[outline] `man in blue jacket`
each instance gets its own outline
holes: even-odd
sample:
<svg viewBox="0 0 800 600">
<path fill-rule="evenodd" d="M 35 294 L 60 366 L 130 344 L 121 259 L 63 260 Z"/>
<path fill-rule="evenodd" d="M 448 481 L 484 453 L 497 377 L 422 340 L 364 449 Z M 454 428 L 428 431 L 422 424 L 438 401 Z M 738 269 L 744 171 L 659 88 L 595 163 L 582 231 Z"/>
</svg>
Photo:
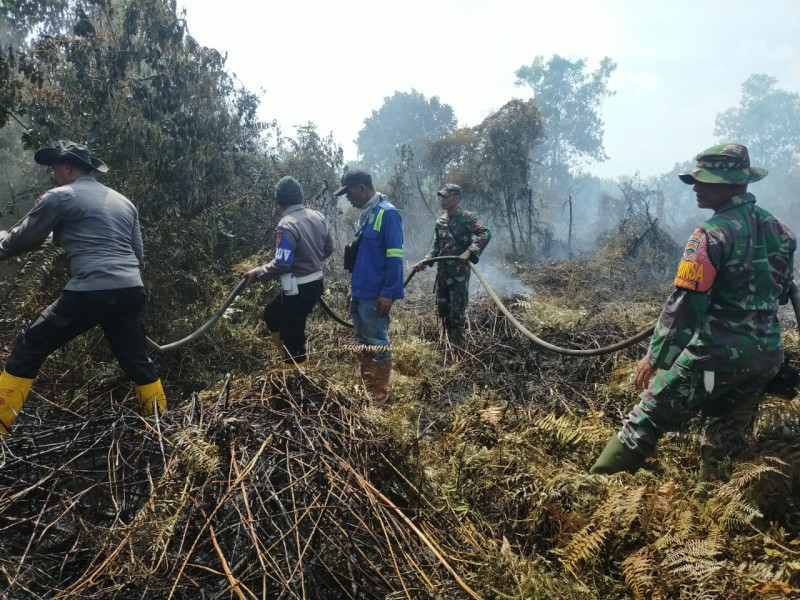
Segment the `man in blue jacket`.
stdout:
<svg viewBox="0 0 800 600">
<path fill-rule="evenodd" d="M 350 169 L 341 178 L 341 187 L 334 193 L 337 197 L 346 194 L 348 201 L 360 210 L 357 228 L 352 244 L 357 243 L 353 264 L 345 266 L 352 272 L 351 289 L 347 297 L 347 303 L 354 325 L 354 336 L 357 345 L 379 347 L 377 354 L 374 350 L 364 350 L 359 355 L 362 376 L 375 404 L 380 406 L 386 403 L 392 363 L 392 357 L 388 335 L 390 310 L 395 300 L 404 298 L 403 281 L 403 244 L 402 221 L 400 214 L 384 195 L 375 191 L 370 173 L 361 169 Z"/>
</svg>

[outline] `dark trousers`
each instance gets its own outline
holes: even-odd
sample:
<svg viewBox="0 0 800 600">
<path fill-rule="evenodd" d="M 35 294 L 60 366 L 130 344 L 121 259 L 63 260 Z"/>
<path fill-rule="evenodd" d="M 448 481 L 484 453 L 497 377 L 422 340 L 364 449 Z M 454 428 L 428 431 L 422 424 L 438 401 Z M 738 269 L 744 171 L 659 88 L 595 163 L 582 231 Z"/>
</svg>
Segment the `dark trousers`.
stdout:
<svg viewBox="0 0 800 600">
<path fill-rule="evenodd" d="M 322 295 L 324 289 L 323 280 L 321 279 L 298 286 L 298 294 L 289 296 L 281 291 L 268 302 L 263 313 L 264 321 L 271 332 L 280 334 L 280 338 L 288 353 L 287 362 L 302 362 L 306 360 L 306 337 L 305 333 L 307 317 L 311 312 Z"/>
<path fill-rule="evenodd" d="M 45 359 L 56 350 L 96 325 L 100 325 L 123 371 L 139 386 L 155 382 L 158 378 L 154 365 L 146 353 L 140 319 L 146 300 L 146 294 L 143 287 L 80 292 L 64 290 L 59 298 L 42 312 L 32 323 L 17 335 L 14 347 L 4 369 L 10 374 L 18 377 L 34 379 Z"/>
</svg>

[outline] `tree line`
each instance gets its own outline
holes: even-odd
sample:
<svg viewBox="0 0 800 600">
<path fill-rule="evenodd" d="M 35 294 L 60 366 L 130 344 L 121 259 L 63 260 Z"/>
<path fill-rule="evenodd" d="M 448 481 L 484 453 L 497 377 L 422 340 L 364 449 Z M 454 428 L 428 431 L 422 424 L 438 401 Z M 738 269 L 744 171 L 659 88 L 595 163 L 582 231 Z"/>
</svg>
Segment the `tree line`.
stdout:
<svg viewBox="0 0 800 600">
<path fill-rule="evenodd" d="M 163 250 L 179 269 L 194 270 L 197 255 L 213 256 L 221 263 L 257 252 L 277 215 L 272 202 L 263 195 L 281 175 L 292 172 L 311 193 L 325 181 L 336 182 L 344 166 L 342 150 L 332 136 L 321 135 L 310 121 L 291 138 L 282 135 L 278 122 L 258 118 L 259 97 L 244 88 L 226 71 L 224 55 L 197 43 L 185 18 L 172 0 L 11 0 L 0 7 L 3 30 L 0 66 L 0 151 L 6 170 L 34 179 L 27 151 L 61 138 L 73 137 L 90 145 L 115 167 L 107 181 L 135 200 L 156 255 Z M 644 181 L 635 174 L 617 181 L 599 181 L 582 171 L 587 164 L 606 159 L 601 103 L 614 93 L 608 83 L 617 65 L 607 56 L 592 70 L 584 59 L 573 59 L 538 56 L 515 72 L 516 84 L 527 97 L 512 99 L 475 126 L 461 127 L 451 106 L 413 90 L 396 92 L 366 118 L 357 139 L 360 165 L 369 168 L 400 208 L 422 220 L 438 212 L 434 191 L 446 180 L 460 183 L 471 208 L 490 221 L 494 230 L 508 240 L 508 252 L 519 259 L 556 255 L 570 245 L 574 226 L 583 241 L 597 236 L 638 202 L 646 204 L 646 213 L 680 231 L 681 222 L 666 223 L 666 215 L 675 215 L 687 191 L 675 183 L 674 172 Z M 755 73 L 743 83 L 740 103 L 719 113 L 714 135 L 748 144 L 752 155 L 771 168 L 774 189 L 797 189 L 800 152 L 800 95 L 780 90 L 772 77 Z M 334 216 L 337 208 L 331 198 L 322 193 L 318 202 Z M 564 232 L 564 221 L 575 211 L 582 215 Z M 176 232 L 192 241 L 174 248 Z M 800 220 L 786 198 L 786 211 Z"/>
</svg>

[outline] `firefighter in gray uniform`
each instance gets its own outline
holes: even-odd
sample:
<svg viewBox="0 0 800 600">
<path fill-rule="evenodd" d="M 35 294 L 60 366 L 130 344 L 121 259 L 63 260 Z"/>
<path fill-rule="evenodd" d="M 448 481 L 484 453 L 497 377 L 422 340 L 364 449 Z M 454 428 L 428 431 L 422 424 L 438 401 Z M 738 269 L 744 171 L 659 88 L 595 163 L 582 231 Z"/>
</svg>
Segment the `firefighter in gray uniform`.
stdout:
<svg viewBox="0 0 800 600">
<path fill-rule="evenodd" d="M 282 290 L 267 303 L 263 315 L 273 342 L 281 355 L 283 368 L 290 369 L 302 366 L 307 362 L 305 329 L 307 317 L 321 297 L 324 290 L 322 264 L 333 252 L 334 244 L 328 223 L 322 214 L 303 206 L 303 190 L 298 181 L 290 176 L 285 176 L 277 184 L 275 190 L 276 201 L 284 208 L 281 219 L 276 228 L 276 247 L 274 259 L 269 263 L 246 272 L 248 283 L 280 279 Z"/>
<path fill-rule="evenodd" d="M 71 276 L 58 300 L 45 309 L 28 327 L 18 334 L 11 354 L 0 377 L 0 433 L 6 433 L 20 411 L 42 364 L 48 355 L 99 323 L 122 369 L 135 382 L 141 411 L 147 416 L 166 410 L 166 398 L 155 368 L 146 352 L 140 318 L 146 299 L 140 268 L 143 246 L 137 209 L 127 198 L 95 180 L 93 173 L 109 170 L 103 162 L 92 156 L 88 148 L 71 142 L 60 142 L 54 147 L 41 148 L 33 157 L 38 164 L 52 166 L 54 180 L 58 186 L 43 194 L 23 220 L 9 232 L 0 232 L 0 259 L 5 259 L 39 247 L 52 232 L 54 243 L 65 250 Z"/>
</svg>

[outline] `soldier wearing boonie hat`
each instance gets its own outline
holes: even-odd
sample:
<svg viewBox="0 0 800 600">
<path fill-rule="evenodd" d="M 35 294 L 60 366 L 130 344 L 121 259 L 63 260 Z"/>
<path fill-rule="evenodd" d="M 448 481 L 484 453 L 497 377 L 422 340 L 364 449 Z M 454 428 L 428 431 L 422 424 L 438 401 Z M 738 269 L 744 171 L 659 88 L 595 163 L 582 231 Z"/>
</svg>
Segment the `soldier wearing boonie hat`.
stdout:
<svg viewBox="0 0 800 600">
<path fill-rule="evenodd" d="M 654 451 L 657 441 L 666 431 L 675 431 L 699 411 L 702 415 L 700 481 L 722 476 L 717 467 L 745 446 L 758 404 L 758 399 L 785 359 L 777 313 L 779 304 L 786 304 L 793 285 L 793 257 L 797 244 L 794 234 L 782 222 L 756 204 L 756 197 L 747 191 L 747 185 L 765 178 L 767 170 L 751 166 L 747 148 L 739 143 L 714 145 L 697 155 L 695 168 L 678 176 L 683 182 L 694 186 L 698 207 L 715 210 L 712 216 L 692 233 L 686 246 L 674 282 L 675 288 L 660 316 L 646 356 L 638 363 L 634 382 L 641 398 L 591 468 L 592 473 L 635 472 Z"/>
<path fill-rule="evenodd" d="M 745 146 L 731 143 L 712 146 L 699 154 L 695 157 L 696 167 L 690 171 L 679 175 L 680 179 L 685 183 L 729 184 L 734 185 L 754 183 L 766 177 L 768 173 L 766 169 L 750 166 L 749 152 Z"/>
<path fill-rule="evenodd" d="M 9 258 L 40 246 L 52 232 L 54 243 L 66 251 L 71 276 L 60 297 L 17 336 L 13 350 L 0 377 L 0 433 L 6 433 L 22 408 L 36 376 L 46 357 L 72 339 L 96 325 L 100 325 L 123 371 L 134 381 L 141 412 L 147 416 L 166 410 L 166 398 L 154 365 L 146 353 L 140 319 L 146 298 L 140 271 L 143 249 L 137 209 L 126 197 L 94 180 L 93 172 L 107 172 L 108 168 L 83 145 L 64 141 L 41 149 L 33 156 L 37 163 L 52 167 L 56 187 L 42 195 L 22 221 L 9 232 L 0 232 L 0 259 Z"/>
</svg>

